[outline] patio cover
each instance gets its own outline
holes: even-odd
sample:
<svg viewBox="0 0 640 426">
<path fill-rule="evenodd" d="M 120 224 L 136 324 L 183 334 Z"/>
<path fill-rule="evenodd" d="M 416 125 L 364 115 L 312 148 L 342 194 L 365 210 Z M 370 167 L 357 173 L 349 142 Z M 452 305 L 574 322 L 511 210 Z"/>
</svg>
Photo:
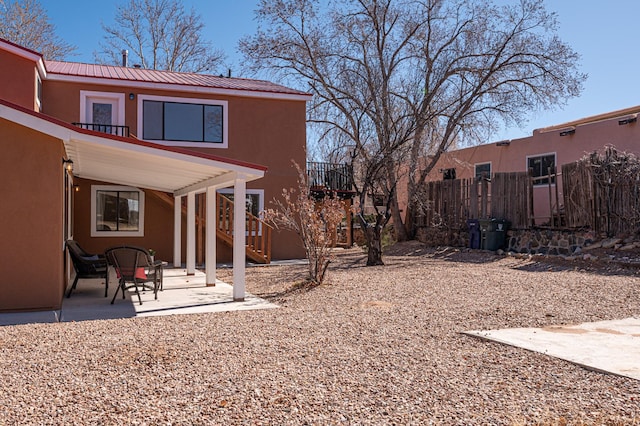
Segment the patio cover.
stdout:
<svg viewBox="0 0 640 426">
<path fill-rule="evenodd" d="M 170 147 L 142 141 L 132 138 L 125 138 L 82 129 L 52 117 L 32 111 L 0 99 L 0 117 L 62 140 L 68 157 L 73 163 L 73 175 L 78 177 L 173 193 L 177 206 L 182 196 L 188 196 L 187 231 L 187 273 L 192 274 L 195 270 L 195 225 L 195 201 L 195 193 L 207 192 L 207 212 L 215 212 L 215 189 L 232 186 L 240 200 L 246 192 L 246 182 L 264 177 L 266 167 L 180 148 Z M 235 239 L 233 251 L 234 299 L 244 300 L 244 272 L 245 254 L 244 239 Z M 207 283 L 215 283 L 215 227 L 207 228 L 207 254 Z M 180 208 L 175 208 L 176 218 L 174 228 L 174 264 L 180 262 Z M 245 235 L 245 220 L 234 220 L 234 235 Z M 239 203 L 234 212 L 235 217 L 244 216 L 244 205 Z M 207 219 L 214 219 L 215 215 L 211 214 Z"/>
</svg>

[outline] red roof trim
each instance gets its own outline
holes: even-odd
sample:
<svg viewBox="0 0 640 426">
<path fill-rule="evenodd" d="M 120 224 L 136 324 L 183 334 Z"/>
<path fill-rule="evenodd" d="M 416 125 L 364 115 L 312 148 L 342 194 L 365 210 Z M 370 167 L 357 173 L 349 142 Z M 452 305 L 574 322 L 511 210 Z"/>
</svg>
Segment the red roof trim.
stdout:
<svg viewBox="0 0 640 426">
<path fill-rule="evenodd" d="M 43 59 L 43 57 L 41 53 L 35 51 L 17 44 L 3 38 L 0 38 L 0 42 L 6 43 L 7 44 L 13 47 L 21 50 L 27 53 L 37 56 L 38 58 Z"/>
<path fill-rule="evenodd" d="M 263 172 L 267 170 L 266 166 L 209 154 L 182 148 L 166 146 L 139 140 L 134 138 L 117 136 L 80 128 L 56 118 L 37 112 L 12 103 L 0 98 L 0 104 L 19 111 L 79 133 L 106 139 L 113 140 L 133 145 L 141 146 L 160 150 L 204 159 L 258 170 Z"/>
</svg>

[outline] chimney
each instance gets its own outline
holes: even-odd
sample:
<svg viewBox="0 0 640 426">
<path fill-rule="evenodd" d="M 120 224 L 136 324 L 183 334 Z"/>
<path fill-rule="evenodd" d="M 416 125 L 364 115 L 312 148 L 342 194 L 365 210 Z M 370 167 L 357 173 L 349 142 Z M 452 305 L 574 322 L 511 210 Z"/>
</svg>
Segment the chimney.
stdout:
<svg viewBox="0 0 640 426">
<path fill-rule="evenodd" d="M 122 50 L 122 66 L 124 67 L 128 67 L 128 50 Z"/>
</svg>

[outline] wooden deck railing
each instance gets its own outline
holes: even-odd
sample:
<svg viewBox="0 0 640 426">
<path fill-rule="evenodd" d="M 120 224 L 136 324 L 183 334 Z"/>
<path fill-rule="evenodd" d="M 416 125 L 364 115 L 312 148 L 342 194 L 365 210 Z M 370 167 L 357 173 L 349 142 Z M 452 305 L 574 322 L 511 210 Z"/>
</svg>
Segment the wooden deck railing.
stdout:
<svg viewBox="0 0 640 426">
<path fill-rule="evenodd" d="M 317 162 L 307 162 L 307 174 L 310 185 L 312 189 L 316 188 L 333 191 L 353 191 L 353 170 L 351 165 L 344 164 Z"/>
</svg>

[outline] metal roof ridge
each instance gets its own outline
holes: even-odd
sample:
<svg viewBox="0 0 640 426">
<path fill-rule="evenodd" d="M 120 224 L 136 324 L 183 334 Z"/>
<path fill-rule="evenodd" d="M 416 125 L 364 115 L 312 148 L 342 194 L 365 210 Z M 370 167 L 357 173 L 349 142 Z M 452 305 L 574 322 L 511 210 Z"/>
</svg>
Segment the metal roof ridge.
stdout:
<svg viewBox="0 0 640 426">
<path fill-rule="evenodd" d="M 162 70 L 156 70 L 140 68 L 125 67 L 113 65 L 94 64 L 79 62 L 44 60 L 48 74 L 73 76 L 84 78 L 98 78 L 112 80 L 136 81 L 189 86 L 212 87 L 218 87 L 206 83 L 209 79 L 221 81 L 220 88 L 224 86 L 235 86 L 236 90 L 257 91 L 268 91 L 276 93 L 305 95 L 311 97 L 309 93 L 267 80 L 241 77 L 226 77 L 210 74 Z M 242 82 L 249 83 L 254 83 L 257 87 L 242 87 Z M 156 80 L 152 76 L 162 76 L 163 79 Z"/>
</svg>

